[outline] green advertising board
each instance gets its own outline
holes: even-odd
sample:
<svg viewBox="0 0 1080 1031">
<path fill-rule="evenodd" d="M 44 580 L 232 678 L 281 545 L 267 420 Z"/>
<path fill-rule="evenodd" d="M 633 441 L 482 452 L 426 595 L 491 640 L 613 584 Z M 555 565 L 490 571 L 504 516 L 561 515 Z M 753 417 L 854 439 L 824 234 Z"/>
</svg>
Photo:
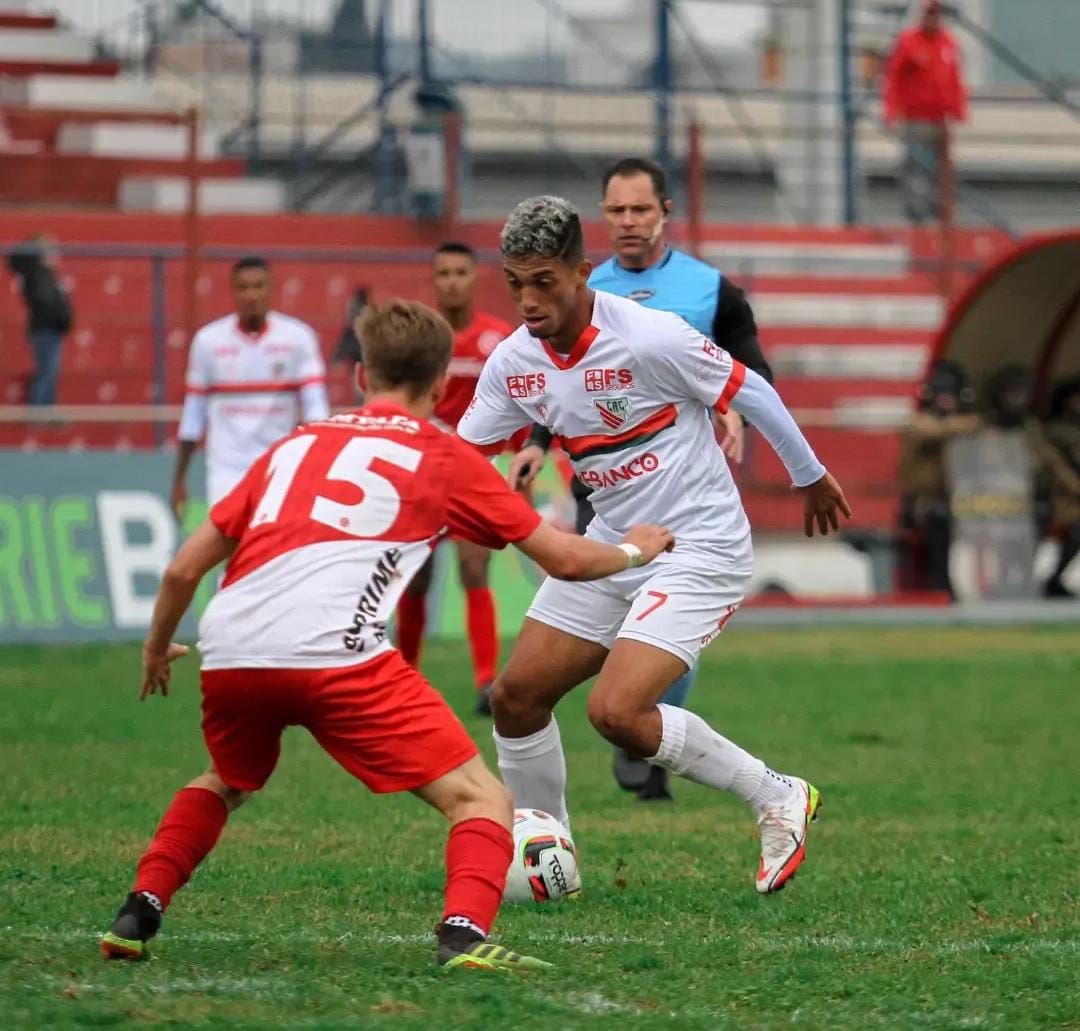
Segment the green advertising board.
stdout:
<svg viewBox="0 0 1080 1031">
<path fill-rule="evenodd" d="M 0 452 L 0 643 L 138 640 L 146 630 L 162 571 L 184 537 L 206 516 L 206 500 L 196 497 L 188 507 L 183 526 L 177 526 L 168 502 L 174 458 L 169 452 Z M 503 634 L 513 634 L 519 626 L 540 578 L 538 570 L 512 547 L 496 554 L 490 570 Z M 431 633 L 460 638 L 464 633 L 463 601 L 455 566 L 445 547 L 439 550 L 439 571 L 433 587 Z M 206 578 L 178 635 L 184 640 L 195 639 L 197 618 L 208 602 L 219 577 L 215 572 Z M 537 496 L 538 506 L 547 511 L 566 505 L 566 491 L 549 465 Z M 202 468 L 195 464 L 190 478 L 193 489 L 203 481 Z"/>
</svg>

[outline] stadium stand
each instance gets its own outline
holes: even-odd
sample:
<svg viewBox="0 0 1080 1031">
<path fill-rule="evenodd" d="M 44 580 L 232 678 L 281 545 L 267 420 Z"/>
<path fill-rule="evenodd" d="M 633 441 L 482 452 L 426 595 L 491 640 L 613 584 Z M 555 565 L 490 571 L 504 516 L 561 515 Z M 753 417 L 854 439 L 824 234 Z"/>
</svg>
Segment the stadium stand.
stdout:
<svg viewBox="0 0 1080 1031">
<path fill-rule="evenodd" d="M 187 134 L 176 113 L 201 102 L 209 120 L 200 138 L 199 178 L 203 244 L 216 256 L 203 258 L 198 279 L 198 315 L 204 321 L 230 309 L 225 271 L 229 257 L 260 250 L 273 259 L 279 307 L 314 326 L 328 358 L 340 332 L 347 301 L 356 285 L 370 286 L 376 299 L 399 295 L 429 299 L 426 257 L 438 230 L 396 217 L 285 215 L 264 219 L 285 204 L 285 182 L 247 177 L 247 163 L 222 144 L 225 126 L 241 115 L 248 80 L 234 70 L 197 82 L 161 68 L 152 80 L 95 57 L 95 47 L 48 15 L 0 11 L 0 189 L 8 202 L 49 205 L 52 213 L 0 211 L 0 239 L 10 243 L 47 229 L 65 245 L 78 245 L 63 261 L 65 284 L 73 294 L 78 321 L 65 350 L 59 397 L 62 404 L 177 404 L 181 399 L 186 352 L 182 212 L 186 195 Z M 759 223 L 740 225 L 705 224 L 701 253 L 748 289 L 781 390 L 850 489 L 860 527 L 884 528 L 895 522 L 898 434 L 946 306 L 932 268 L 940 250 L 937 235 L 882 228 L 836 229 Z M 593 93 L 587 105 L 566 91 L 495 86 L 478 82 L 461 86 L 460 97 L 470 117 L 469 148 L 477 160 L 534 154 L 549 146 L 582 157 L 638 147 L 648 152 L 652 100 L 641 92 Z M 141 447 L 161 440 L 151 425 L 97 423 L 64 426 L 0 424 L 0 445 L 26 447 Z M 788 525 L 786 482 L 770 449 L 752 446 L 741 476 L 755 525 L 765 531 Z M 312 132 L 333 130 L 341 114 L 375 95 L 375 77 L 308 75 L 304 86 Z M 695 107 L 711 132 L 707 150 L 722 166 L 749 167 L 759 160 L 752 137 L 741 133 L 728 99 L 719 94 L 697 96 Z M 261 147 L 269 157 L 288 153 L 300 95 L 291 76 L 269 73 L 261 81 Z M 1012 108 L 986 106 L 958 145 L 970 165 L 989 125 L 997 150 L 983 155 L 993 163 L 1044 162 L 1052 158 L 1012 139 Z M 0 403 L 21 404 L 30 367 L 19 306 L 7 305 L 0 316 L 0 346 L 8 357 L 0 371 Z M 499 223 L 491 218 L 454 229 L 486 254 L 479 304 L 510 319 L 513 311 L 492 258 Z M 765 152 L 776 160 L 783 135 L 777 97 L 751 96 L 744 101 Z M 994 229 L 966 229 L 956 235 L 956 256 L 970 271 L 1000 251 L 1008 237 Z M 895 163 L 895 145 L 870 124 L 862 157 L 868 169 Z M 337 135 L 334 150 L 370 145 L 375 125 L 367 120 Z M 151 249 L 163 255 L 165 308 L 156 314 Z M 164 327 L 163 384 L 155 384 L 155 313 Z M 1029 111 L 1028 128 L 1067 117 L 1049 106 Z M 334 403 L 348 404 L 352 389 L 341 374 L 331 384 Z M 604 235 L 594 224 L 589 241 L 597 257 L 605 253 Z M 18 285 L 4 269 L 0 287 L 13 297 Z M 120 256 L 118 243 L 142 247 L 138 256 Z M 681 134 L 687 114 L 679 110 L 674 123 Z M 406 98 L 394 96 L 396 114 Z M 1054 162 L 1069 149 L 1054 148 Z"/>
<path fill-rule="evenodd" d="M 183 172 L 186 159 L 186 128 L 182 125 L 154 124 L 161 119 L 175 121 L 175 110 L 166 97 L 142 77 L 122 72 L 118 61 L 95 59 L 93 41 L 61 27 L 55 16 L 0 10 L 0 104 L 4 112 L 0 130 L 0 192 L 6 203 L 42 203 L 72 205 L 121 206 L 137 210 L 176 210 L 175 181 Z M 214 134 L 202 134 L 201 149 L 202 202 L 207 210 L 243 210 L 244 195 L 254 195 L 258 205 L 246 210 L 275 211 L 282 208 L 285 194 L 280 183 L 264 180 L 253 191 L 243 160 L 218 157 Z M 246 185 L 238 202 L 237 181 Z"/>
</svg>

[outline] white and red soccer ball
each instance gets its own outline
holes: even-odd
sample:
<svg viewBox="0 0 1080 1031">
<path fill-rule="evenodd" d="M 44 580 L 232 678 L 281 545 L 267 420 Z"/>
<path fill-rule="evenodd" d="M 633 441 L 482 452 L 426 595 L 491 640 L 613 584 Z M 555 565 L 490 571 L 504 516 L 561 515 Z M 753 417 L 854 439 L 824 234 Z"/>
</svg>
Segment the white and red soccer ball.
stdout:
<svg viewBox="0 0 1080 1031">
<path fill-rule="evenodd" d="M 571 896 L 579 890 L 580 884 L 577 869 L 576 850 L 569 832 L 556 818 L 545 812 L 533 809 L 515 809 L 513 830 L 514 854 L 508 872 L 504 898 L 507 902 L 552 902 Z"/>
</svg>

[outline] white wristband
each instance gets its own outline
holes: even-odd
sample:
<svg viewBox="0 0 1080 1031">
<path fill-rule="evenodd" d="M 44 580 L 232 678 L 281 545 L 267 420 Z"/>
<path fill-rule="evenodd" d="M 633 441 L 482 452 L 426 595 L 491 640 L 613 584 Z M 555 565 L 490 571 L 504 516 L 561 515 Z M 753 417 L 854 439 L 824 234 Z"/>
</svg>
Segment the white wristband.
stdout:
<svg viewBox="0 0 1080 1031">
<path fill-rule="evenodd" d="M 638 567 L 644 564 L 644 556 L 642 550 L 635 545 L 628 543 L 622 543 L 616 546 L 628 556 L 628 563 L 627 568 L 633 568 Z"/>
</svg>

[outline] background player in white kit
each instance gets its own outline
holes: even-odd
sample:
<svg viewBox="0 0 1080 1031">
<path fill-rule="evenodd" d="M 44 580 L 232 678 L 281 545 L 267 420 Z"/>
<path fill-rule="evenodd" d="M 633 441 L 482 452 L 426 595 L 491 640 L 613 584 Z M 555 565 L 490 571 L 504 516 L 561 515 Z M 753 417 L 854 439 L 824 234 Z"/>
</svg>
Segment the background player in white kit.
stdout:
<svg viewBox="0 0 1080 1031">
<path fill-rule="evenodd" d="M 565 763 L 553 707 L 565 693 L 599 673 L 587 705 L 591 723 L 611 742 L 698 783 L 732 791 L 751 804 L 761 829 L 762 851 L 756 887 L 762 894 L 780 889 L 803 860 L 807 830 L 821 799 L 808 782 L 778 774 L 687 710 L 656 703 L 671 683 L 695 663 L 701 650 L 717 636 L 744 597 L 752 566 L 750 528 L 723 455 L 714 441 L 710 408 L 734 408 L 754 424 L 782 459 L 803 499 L 805 533 L 838 528 L 838 513 L 851 514 L 841 490 L 816 457 L 773 388 L 675 315 L 645 308 L 630 300 L 590 290 L 580 220 L 572 205 L 558 197 L 538 197 L 522 202 L 509 217 L 501 236 L 504 270 L 524 325 L 499 345 L 485 366 L 473 402 L 458 426 L 461 437 L 492 451 L 522 425 L 539 421 L 560 437 L 579 477 L 591 488 L 596 515 L 586 536 L 616 542 L 630 524 L 649 519 L 669 526 L 678 544 L 648 569 L 629 570 L 599 584 L 565 584 L 548 578 L 539 590 L 492 696 L 499 767 L 519 806 L 541 808 L 566 821 Z"/>
<path fill-rule="evenodd" d="M 206 495 L 211 506 L 231 491 L 253 463 L 269 446 L 294 430 L 298 423 L 324 418 L 329 414 L 324 365 L 315 332 L 304 322 L 270 309 L 271 285 L 268 263 L 258 256 L 239 259 L 231 268 L 230 283 L 236 312 L 202 327 L 193 339 L 189 356 L 184 407 L 178 433 L 179 448 L 172 492 L 172 506 L 178 520 L 187 498 L 187 470 L 199 442 L 206 437 Z"/>
</svg>

